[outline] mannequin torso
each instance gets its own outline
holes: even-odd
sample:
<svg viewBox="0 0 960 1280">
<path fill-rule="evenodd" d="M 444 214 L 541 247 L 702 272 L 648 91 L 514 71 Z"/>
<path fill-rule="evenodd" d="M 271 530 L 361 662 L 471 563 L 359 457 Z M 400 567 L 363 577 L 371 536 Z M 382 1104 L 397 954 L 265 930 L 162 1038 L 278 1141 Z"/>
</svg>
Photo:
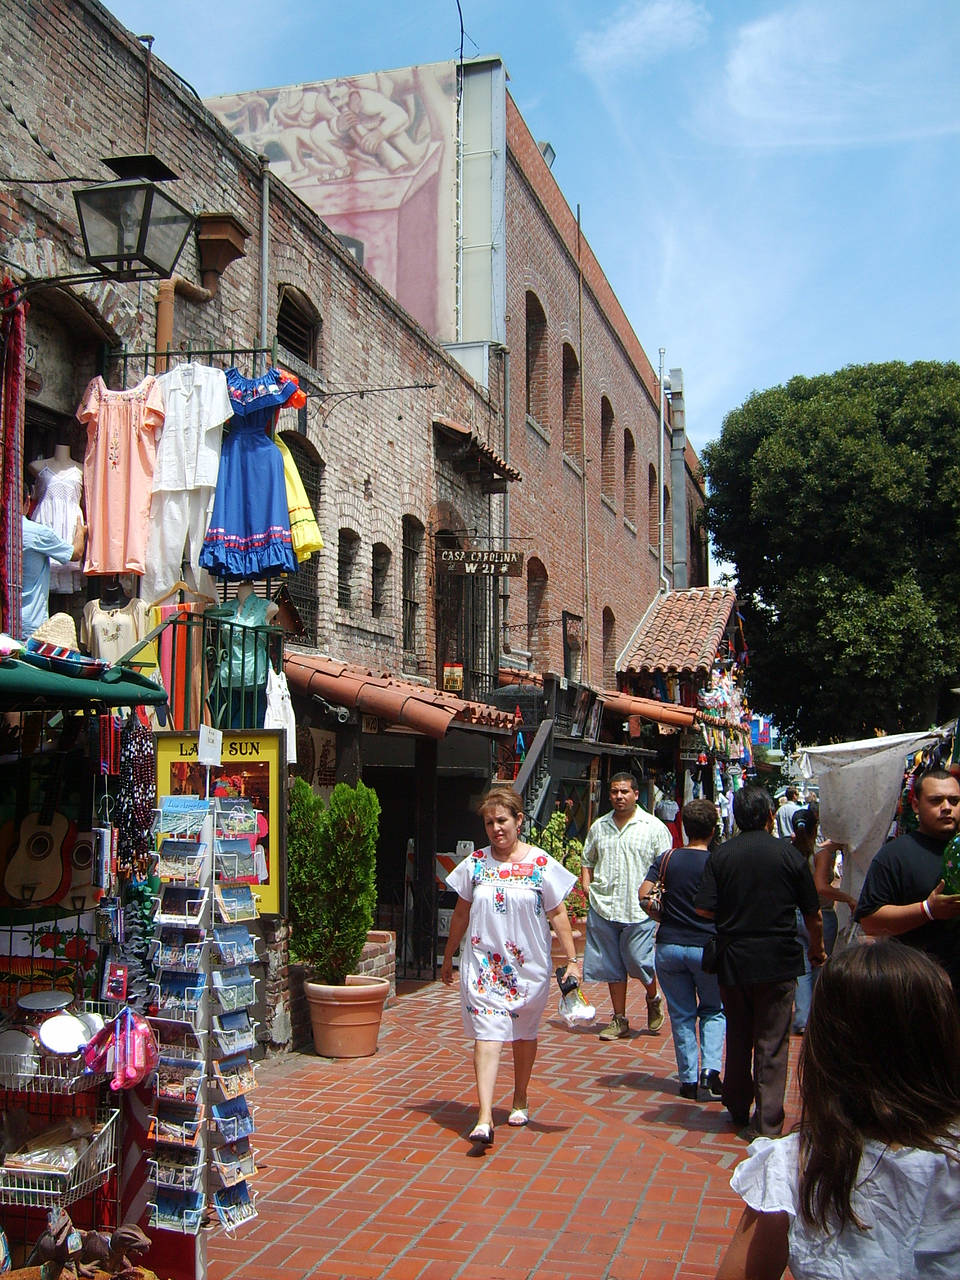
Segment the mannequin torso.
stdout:
<svg viewBox="0 0 960 1280">
<path fill-rule="evenodd" d="M 56 474 L 70 468 L 79 468 L 79 464 L 73 458 L 68 444 L 56 443 L 53 456 L 48 458 L 37 459 L 29 464 L 29 470 L 34 476 L 38 476 L 45 468 Z"/>
</svg>

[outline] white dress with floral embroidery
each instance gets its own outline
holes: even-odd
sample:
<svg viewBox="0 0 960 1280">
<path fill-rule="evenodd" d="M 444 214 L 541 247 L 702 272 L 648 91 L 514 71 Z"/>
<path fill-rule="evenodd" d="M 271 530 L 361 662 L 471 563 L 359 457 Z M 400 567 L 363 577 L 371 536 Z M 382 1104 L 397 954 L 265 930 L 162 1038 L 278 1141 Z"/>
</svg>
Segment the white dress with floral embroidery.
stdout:
<svg viewBox="0 0 960 1280">
<path fill-rule="evenodd" d="M 560 905 L 576 878 L 554 859 L 537 847 L 528 846 L 528 857 L 521 862 L 498 862 L 488 847 L 478 850 L 459 864 L 447 877 L 447 884 L 471 905 L 469 924 L 461 946 L 460 971 L 461 1001 L 465 1033 L 474 1039 L 504 1041 L 535 1039 L 553 978 L 547 912 Z"/>
</svg>

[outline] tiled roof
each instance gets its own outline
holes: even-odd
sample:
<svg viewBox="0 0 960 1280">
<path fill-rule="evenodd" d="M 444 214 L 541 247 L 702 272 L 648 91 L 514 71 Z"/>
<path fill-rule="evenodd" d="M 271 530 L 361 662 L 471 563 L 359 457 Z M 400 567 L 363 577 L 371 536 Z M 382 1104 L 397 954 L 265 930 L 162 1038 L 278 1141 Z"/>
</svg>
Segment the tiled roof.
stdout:
<svg viewBox="0 0 960 1280">
<path fill-rule="evenodd" d="M 331 704 L 356 710 L 435 738 L 442 738 L 453 722 L 458 727 L 472 727 L 498 733 L 511 732 L 515 726 L 515 714 L 486 704 L 464 700 L 448 693 L 400 679 L 389 672 L 381 672 L 345 663 L 322 655 L 289 652 L 285 653 L 284 670 L 293 691 L 306 696 L 317 694 Z"/>
<path fill-rule="evenodd" d="M 452 438 L 459 442 L 467 455 L 471 456 L 479 465 L 486 468 L 494 476 L 513 481 L 518 481 L 522 479 L 520 471 L 513 467 L 477 436 L 471 432 L 470 428 L 444 415 L 433 414 L 433 425 L 440 428 Z"/>
<path fill-rule="evenodd" d="M 501 687 L 515 685 L 528 685 L 543 688 L 543 673 L 522 669 L 505 667 L 501 666 L 498 670 L 497 684 Z"/>
<path fill-rule="evenodd" d="M 692 727 L 697 719 L 697 712 L 695 708 L 643 697 L 635 697 L 625 693 L 604 690 L 600 695 L 605 709 L 625 717 L 637 716 L 643 719 L 677 727 Z"/>
<path fill-rule="evenodd" d="M 736 601 L 735 593 L 730 588 L 698 588 L 666 593 L 655 600 L 631 641 L 631 651 L 621 670 L 632 672 L 653 672 L 672 673 L 709 671 L 715 658 L 726 626 Z"/>
</svg>

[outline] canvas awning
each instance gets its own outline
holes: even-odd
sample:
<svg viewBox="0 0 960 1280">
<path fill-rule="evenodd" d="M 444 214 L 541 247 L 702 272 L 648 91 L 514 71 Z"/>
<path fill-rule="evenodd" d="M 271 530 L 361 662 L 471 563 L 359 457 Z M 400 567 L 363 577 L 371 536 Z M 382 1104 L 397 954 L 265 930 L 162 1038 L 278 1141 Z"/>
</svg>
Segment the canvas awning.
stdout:
<svg viewBox="0 0 960 1280">
<path fill-rule="evenodd" d="M 318 695 L 333 705 L 353 709 L 436 739 L 443 738 L 450 727 L 482 730 L 488 733 L 504 734 L 514 731 L 516 720 L 515 712 L 507 712 L 492 706 L 459 698 L 452 694 L 400 679 L 388 672 L 380 672 L 341 662 L 322 655 L 287 652 L 284 661 L 284 670 L 292 691 L 307 696 Z"/>
<path fill-rule="evenodd" d="M 135 671 L 122 667 L 110 667 L 97 679 L 68 675 L 42 669 L 11 657 L 0 660 L 0 711 L 61 710 L 81 710 L 98 706 L 108 707 L 142 705 L 161 705 L 167 702 L 167 692 Z"/>
</svg>

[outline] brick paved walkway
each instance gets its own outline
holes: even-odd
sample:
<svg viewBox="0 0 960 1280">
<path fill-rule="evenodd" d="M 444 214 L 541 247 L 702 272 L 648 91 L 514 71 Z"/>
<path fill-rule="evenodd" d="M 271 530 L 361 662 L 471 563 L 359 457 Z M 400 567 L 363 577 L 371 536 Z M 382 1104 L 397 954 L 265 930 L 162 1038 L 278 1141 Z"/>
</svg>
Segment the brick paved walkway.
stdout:
<svg viewBox="0 0 960 1280">
<path fill-rule="evenodd" d="M 259 1218 L 231 1239 L 218 1227 L 208 1241 L 210 1280 L 303 1280 L 307 1277 L 404 1280 L 620 1280 L 712 1277 L 741 1209 L 728 1184 L 730 1171 L 745 1150 L 718 1103 L 692 1103 L 679 1099 L 669 1023 L 657 1037 L 635 1029 L 630 1038 L 604 1045 L 593 1030 L 569 1031 L 557 1016 L 545 1018 L 531 1090 L 531 1124 L 514 1130 L 505 1124 L 513 1078 L 508 1049 L 501 1069 L 495 1142 L 488 1151 L 472 1148 L 464 1139 L 475 1118 L 470 1047 L 462 1033 L 457 992 L 432 983 L 397 999 L 385 1013 L 378 1054 L 370 1058 L 337 1062 L 300 1052 L 261 1066 L 256 1093 Z M 645 1027 L 641 987 L 631 982 L 633 1027 Z M 799 1040 L 792 1041 L 788 1125 L 796 1109 L 793 1070 Z M 606 1022 L 605 989 L 588 989 Z"/>
</svg>

